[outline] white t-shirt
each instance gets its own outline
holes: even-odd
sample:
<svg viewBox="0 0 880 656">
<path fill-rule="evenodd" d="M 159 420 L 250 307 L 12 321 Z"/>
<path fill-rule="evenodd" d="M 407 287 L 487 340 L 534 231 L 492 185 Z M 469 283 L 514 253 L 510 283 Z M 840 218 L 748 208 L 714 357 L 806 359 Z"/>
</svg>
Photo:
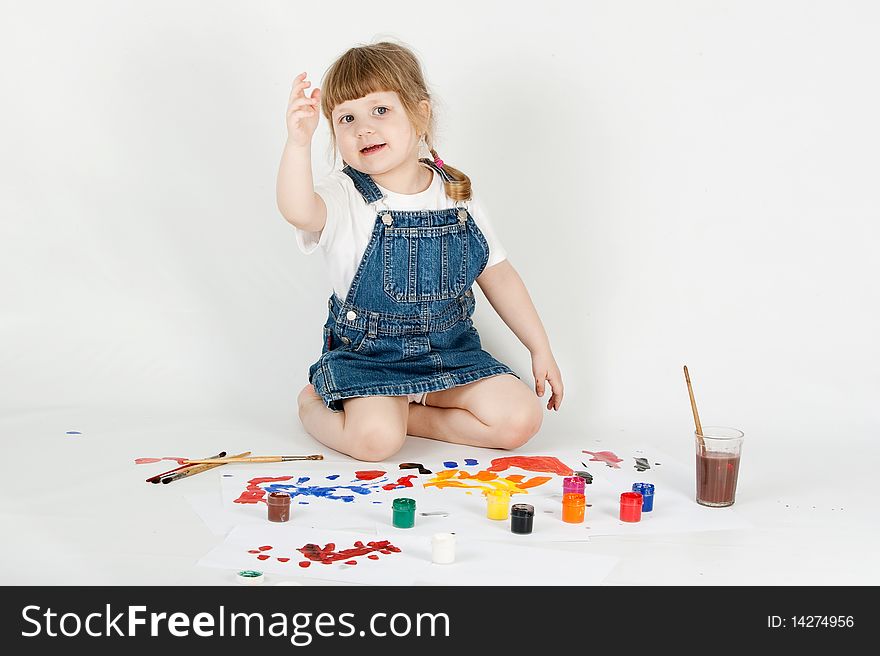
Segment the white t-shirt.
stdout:
<svg viewBox="0 0 880 656">
<path fill-rule="evenodd" d="M 313 232 L 296 229 L 296 241 L 301 251 L 308 256 L 320 246 L 324 254 L 332 287 L 338 297 L 345 301 L 352 281 L 362 259 L 372 233 L 378 212 L 375 205 L 368 204 L 357 190 L 350 177 L 341 171 L 334 171 L 317 185 L 314 190 L 323 198 L 327 208 L 327 218 L 323 231 Z M 386 196 L 384 202 L 389 210 L 439 210 L 454 207 L 456 203 L 446 195 L 442 179 L 432 171 L 432 182 L 426 190 L 415 194 L 399 194 L 378 186 Z M 507 256 L 477 196 L 473 195 L 467 203 L 468 210 L 488 243 L 489 257 L 486 268 L 503 261 Z"/>
</svg>

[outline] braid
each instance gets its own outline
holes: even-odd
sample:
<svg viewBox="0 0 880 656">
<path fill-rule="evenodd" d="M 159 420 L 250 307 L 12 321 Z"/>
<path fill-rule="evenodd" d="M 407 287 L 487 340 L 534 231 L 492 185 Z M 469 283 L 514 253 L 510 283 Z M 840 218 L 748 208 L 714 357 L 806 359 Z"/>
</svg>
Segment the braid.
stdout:
<svg viewBox="0 0 880 656">
<path fill-rule="evenodd" d="M 440 159 L 436 151 L 432 148 L 430 148 L 431 155 L 438 166 L 452 178 L 452 181 L 444 181 L 445 192 L 448 197 L 455 201 L 464 200 L 470 200 L 472 193 L 471 182 L 469 177 L 461 171 L 447 164 Z"/>
</svg>

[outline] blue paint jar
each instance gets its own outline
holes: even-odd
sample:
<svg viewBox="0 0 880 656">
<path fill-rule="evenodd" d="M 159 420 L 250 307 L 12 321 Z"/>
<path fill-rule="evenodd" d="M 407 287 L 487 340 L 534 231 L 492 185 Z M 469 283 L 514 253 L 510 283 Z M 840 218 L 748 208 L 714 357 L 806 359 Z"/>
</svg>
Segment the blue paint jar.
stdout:
<svg viewBox="0 0 880 656">
<path fill-rule="evenodd" d="M 655 485 L 641 482 L 632 484 L 632 491 L 642 493 L 642 512 L 648 512 L 652 511 Z"/>
</svg>

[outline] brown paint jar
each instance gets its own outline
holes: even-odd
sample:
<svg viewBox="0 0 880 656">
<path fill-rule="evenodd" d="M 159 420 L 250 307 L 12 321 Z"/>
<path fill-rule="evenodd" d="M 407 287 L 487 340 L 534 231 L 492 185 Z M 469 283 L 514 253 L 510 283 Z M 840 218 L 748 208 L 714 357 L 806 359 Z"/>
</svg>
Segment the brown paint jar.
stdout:
<svg viewBox="0 0 880 656">
<path fill-rule="evenodd" d="M 289 494 L 281 492 L 274 492 L 269 494 L 267 499 L 268 515 L 268 520 L 274 522 L 287 522 L 289 519 L 291 498 Z"/>
</svg>

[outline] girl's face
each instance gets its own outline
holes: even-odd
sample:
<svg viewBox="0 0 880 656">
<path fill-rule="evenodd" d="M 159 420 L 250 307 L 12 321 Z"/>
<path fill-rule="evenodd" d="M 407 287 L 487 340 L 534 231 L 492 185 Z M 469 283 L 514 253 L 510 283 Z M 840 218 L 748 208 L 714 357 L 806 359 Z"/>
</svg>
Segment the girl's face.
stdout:
<svg viewBox="0 0 880 656">
<path fill-rule="evenodd" d="M 409 166 L 417 166 L 419 137 L 395 91 L 373 92 L 359 99 L 344 102 L 336 106 L 331 113 L 336 141 L 345 162 L 360 171 L 374 176 L 398 171 Z"/>
</svg>

